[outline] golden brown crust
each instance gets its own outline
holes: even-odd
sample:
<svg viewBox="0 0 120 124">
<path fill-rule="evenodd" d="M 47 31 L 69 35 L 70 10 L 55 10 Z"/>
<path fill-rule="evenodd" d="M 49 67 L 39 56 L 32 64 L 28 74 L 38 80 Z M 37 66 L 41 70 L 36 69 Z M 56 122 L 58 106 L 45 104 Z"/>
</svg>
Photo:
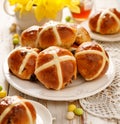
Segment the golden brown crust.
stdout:
<svg viewBox="0 0 120 124">
<path fill-rule="evenodd" d="M 120 30 L 120 12 L 114 8 L 109 8 L 111 9 L 106 9 L 102 10 L 90 17 L 89 22 L 89 26 L 92 31 L 95 32 L 102 34 L 114 34 L 119 32 Z"/>
<path fill-rule="evenodd" d="M 96 79 L 97 78 L 103 75 L 104 75 L 108 68 L 109 64 L 109 58 L 107 53 L 100 44 L 99 44 L 95 42 L 86 42 L 82 44 L 77 48 L 75 55 L 78 69 L 78 72 L 82 75 L 84 79 L 89 81 L 90 80 Z"/>
<path fill-rule="evenodd" d="M 28 46 L 33 48 L 37 47 L 35 42 L 37 38 L 37 35 L 38 29 L 41 27 L 37 26 L 32 26 L 22 32 L 21 35 L 21 43 L 20 41 L 21 46 Z"/>
<path fill-rule="evenodd" d="M 62 39 L 62 45 L 60 46 L 67 48 L 68 48 L 75 42 L 76 36 L 76 31 L 77 31 L 75 27 L 70 26 L 66 26 L 62 24 L 61 25 L 57 27 L 58 32 L 60 36 L 60 39 Z M 70 27 L 70 28 L 69 29 L 69 27 Z"/>
<path fill-rule="evenodd" d="M 18 77 L 22 79 L 27 79 L 27 80 L 31 78 L 31 77 L 34 73 L 36 60 L 39 50 L 36 48 L 34 49 L 26 47 L 20 47 L 16 49 L 11 52 L 8 58 L 8 65 L 11 72 Z M 24 64 L 25 62 L 25 66 Z"/>
<path fill-rule="evenodd" d="M 54 32 L 52 28 L 52 27 L 48 29 L 46 30 L 48 31 L 45 30 L 42 32 L 40 36 L 38 36 L 38 46 L 40 46 L 40 48 L 44 49 L 50 46 L 54 46 L 52 45 L 57 46 L 56 38 L 54 34 Z M 39 33 L 40 33 L 40 32 L 39 31 Z"/>
<path fill-rule="evenodd" d="M 23 124 L 25 122 L 26 124 L 30 124 L 30 119 L 27 111 L 26 108 L 27 106 L 27 108 L 30 113 L 31 118 L 32 116 L 31 121 L 32 119 L 32 124 L 36 124 L 36 112 L 34 107 L 30 102 L 23 98 L 19 96 L 8 96 L 0 100 L 0 115 L 2 119 L 0 121 L 1 121 L 0 124 Z M 3 114 L 4 112 L 5 116 L 3 118 Z M 7 108 L 7 110 L 9 111 L 5 112 Z"/>
<path fill-rule="evenodd" d="M 77 77 L 76 76 L 76 61 L 74 57 L 71 52 L 66 49 L 58 47 L 52 46 L 40 52 L 38 56 L 36 61 L 36 65 L 35 74 L 37 78 L 45 87 L 57 90 L 59 90 L 63 88 L 68 84 L 69 84 L 72 79 L 73 76 Z"/>
<path fill-rule="evenodd" d="M 80 25 L 78 25 L 77 28 L 77 35 L 75 40 L 75 44 L 76 43 L 79 45 L 83 43 L 83 42 L 87 42 L 92 40 L 91 39 L 90 35 L 86 29 Z"/>
</svg>

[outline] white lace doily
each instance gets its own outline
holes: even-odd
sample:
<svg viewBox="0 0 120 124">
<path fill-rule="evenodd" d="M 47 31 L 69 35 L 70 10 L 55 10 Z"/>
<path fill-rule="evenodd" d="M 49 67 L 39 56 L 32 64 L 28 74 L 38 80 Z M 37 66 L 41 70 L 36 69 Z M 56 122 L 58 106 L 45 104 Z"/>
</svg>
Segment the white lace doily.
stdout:
<svg viewBox="0 0 120 124">
<path fill-rule="evenodd" d="M 103 43 L 101 42 L 102 44 L 112 57 L 115 63 L 116 70 L 115 74 L 116 74 L 114 79 L 111 85 L 103 91 L 93 96 L 87 98 L 81 99 L 79 100 L 81 105 L 85 111 L 86 110 L 89 114 L 90 113 L 96 116 L 100 116 L 99 117 L 111 119 L 112 118 L 116 119 L 120 119 L 120 43 Z"/>
</svg>

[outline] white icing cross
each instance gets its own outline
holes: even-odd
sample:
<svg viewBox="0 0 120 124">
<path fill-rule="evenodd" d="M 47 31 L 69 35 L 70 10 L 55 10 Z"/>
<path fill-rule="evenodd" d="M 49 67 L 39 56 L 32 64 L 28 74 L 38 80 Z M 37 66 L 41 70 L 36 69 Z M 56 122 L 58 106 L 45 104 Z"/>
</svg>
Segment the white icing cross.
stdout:
<svg viewBox="0 0 120 124">
<path fill-rule="evenodd" d="M 106 13 L 107 15 L 107 13 L 111 15 L 113 18 L 114 16 L 114 18 L 117 22 L 119 25 L 117 28 L 118 31 L 120 27 L 120 21 L 118 17 L 112 12 L 110 10 L 106 10 L 102 12 L 97 22 L 97 26 L 96 31 L 99 32 L 100 30 L 102 20 L 104 17 Z"/>
<path fill-rule="evenodd" d="M 45 31 L 46 31 L 51 28 L 52 28 L 55 38 L 56 36 L 57 45 L 61 45 L 62 44 L 61 39 L 57 30 L 57 29 L 56 25 L 59 23 L 49 23 L 47 24 L 46 24 L 38 34 L 37 37 L 36 41 L 36 45 L 37 47 L 39 42 L 39 38 L 40 38 L 42 33 Z"/>
</svg>

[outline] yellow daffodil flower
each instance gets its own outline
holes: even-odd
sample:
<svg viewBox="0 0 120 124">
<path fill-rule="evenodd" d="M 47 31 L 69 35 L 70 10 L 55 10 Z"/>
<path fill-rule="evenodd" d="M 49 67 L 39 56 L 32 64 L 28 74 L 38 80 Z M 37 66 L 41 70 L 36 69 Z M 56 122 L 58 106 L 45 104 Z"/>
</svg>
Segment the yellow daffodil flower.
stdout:
<svg viewBox="0 0 120 124">
<path fill-rule="evenodd" d="M 80 7 L 79 9 L 78 5 L 80 1 L 81 0 L 54 0 L 56 1 L 50 0 L 8 0 L 10 4 L 11 5 L 15 5 L 15 11 L 19 11 L 21 17 L 22 15 L 25 11 L 29 11 L 33 10 L 35 15 L 36 19 L 39 21 L 44 18 L 54 19 L 57 15 L 57 13 L 61 11 L 64 7 L 68 7 L 72 12 L 78 12 L 79 14 L 80 10 Z"/>
</svg>

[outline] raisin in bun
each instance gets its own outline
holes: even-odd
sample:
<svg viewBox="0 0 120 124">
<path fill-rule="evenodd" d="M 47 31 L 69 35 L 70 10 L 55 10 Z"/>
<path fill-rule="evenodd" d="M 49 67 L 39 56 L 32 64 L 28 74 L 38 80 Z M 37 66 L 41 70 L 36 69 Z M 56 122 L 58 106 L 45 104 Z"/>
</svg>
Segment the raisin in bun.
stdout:
<svg viewBox="0 0 120 124">
<path fill-rule="evenodd" d="M 113 8 L 109 8 L 111 9 L 107 9 L 101 10 L 97 13 L 91 16 L 88 23 L 91 30 L 91 31 L 102 34 L 114 34 L 119 32 L 120 30 L 120 13 L 117 9 Z"/>
<path fill-rule="evenodd" d="M 70 83 L 73 77 L 76 77 L 76 62 L 75 58 L 72 53 L 68 50 L 60 47 L 52 46 L 40 52 L 37 58 L 36 63 L 35 74 L 37 78 L 46 88 L 50 89 L 59 90 L 63 88 L 68 84 Z"/>
<path fill-rule="evenodd" d="M 85 80 L 89 81 L 97 78 L 105 74 L 108 68 L 109 64 L 109 58 L 107 53 L 101 45 L 93 41 L 91 42 L 85 42 L 80 45 L 77 49 L 75 54 L 77 65 L 78 71 L 80 75 L 82 75 Z"/>
<path fill-rule="evenodd" d="M 19 96 L 7 96 L 1 99 L 0 100 L 0 124 L 36 124 L 36 111 L 33 105 L 27 100 Z"/>
<path fill-rule="evenodd" d="M 38 55 L 39 50 L 37 48 L 23 47 L 19 47 L 17 48 L 12 51 L 11 52 L 8 57 L 8 65 L 9 69 L 13 74 L 22 79 L 26 79 L 27 80 L 31 79 L 34 75 L 34 74 L 36 59 Z"/>
</svg>

